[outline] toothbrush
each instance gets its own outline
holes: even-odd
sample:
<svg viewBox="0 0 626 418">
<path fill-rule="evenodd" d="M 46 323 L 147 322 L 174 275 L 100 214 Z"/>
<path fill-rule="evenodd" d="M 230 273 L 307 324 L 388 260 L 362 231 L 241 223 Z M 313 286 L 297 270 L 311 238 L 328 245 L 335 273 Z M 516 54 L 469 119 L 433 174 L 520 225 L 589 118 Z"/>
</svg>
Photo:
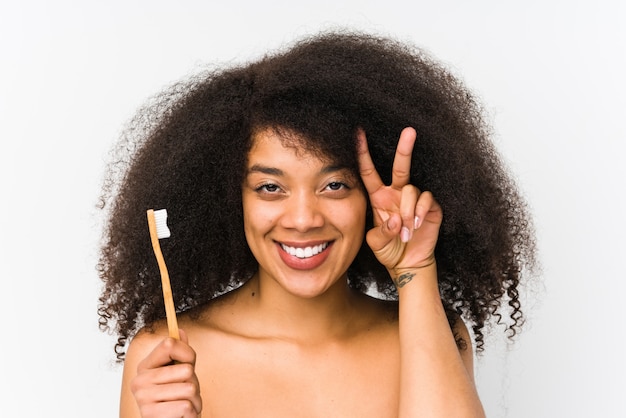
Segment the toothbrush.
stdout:
<svg viewBox="0 0 626 418">
<path fill-rule="evenodd" d="M 160 248 L 159 239 L 170 237 L 170 231 L 167 225 L 167 213 L 166 209 L 157 210 L 149 209 L 147 213 L 148 224 L 153 248 L 158 264 L 160 270 L 162 286 L 169 336 L 176 339 L 180 339 L 178 327 L 169 276 L 165 262 Z"/>
</svg>

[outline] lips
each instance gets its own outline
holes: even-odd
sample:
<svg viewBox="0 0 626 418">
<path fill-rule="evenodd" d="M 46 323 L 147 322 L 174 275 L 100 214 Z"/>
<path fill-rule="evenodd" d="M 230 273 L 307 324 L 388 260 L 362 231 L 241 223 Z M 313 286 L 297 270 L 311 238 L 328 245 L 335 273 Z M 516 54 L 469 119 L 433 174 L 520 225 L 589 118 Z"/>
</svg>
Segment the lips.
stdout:
<svg viewBox="0 0 626 418">
<path fill-rule="evenodd" d="M 324 263 L 330 252 L 329 250 L 333 243 L 331 240 L 326 242 L 305 244 L 299 245 L 280 243 L 278 243 L 279 253 L 281 260 L 289 267 L 299 270 L 304 270 L 313 269 Z"/>
</svg>

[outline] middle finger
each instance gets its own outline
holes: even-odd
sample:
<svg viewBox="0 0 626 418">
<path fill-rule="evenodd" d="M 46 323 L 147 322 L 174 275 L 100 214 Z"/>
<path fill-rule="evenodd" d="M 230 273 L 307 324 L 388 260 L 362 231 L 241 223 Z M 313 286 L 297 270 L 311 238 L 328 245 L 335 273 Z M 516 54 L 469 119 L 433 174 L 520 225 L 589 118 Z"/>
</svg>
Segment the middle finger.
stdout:
<svg viewBox="0 0 626 418">
<path fill-rule="evenodd" d="M 411 127 L 407 127 L 401 132 L 393 162 L 391 187 L 399 190 L 404 186 L 409 183 L 413 147 L 416 139 L 416 131 Z"/>
</svg>

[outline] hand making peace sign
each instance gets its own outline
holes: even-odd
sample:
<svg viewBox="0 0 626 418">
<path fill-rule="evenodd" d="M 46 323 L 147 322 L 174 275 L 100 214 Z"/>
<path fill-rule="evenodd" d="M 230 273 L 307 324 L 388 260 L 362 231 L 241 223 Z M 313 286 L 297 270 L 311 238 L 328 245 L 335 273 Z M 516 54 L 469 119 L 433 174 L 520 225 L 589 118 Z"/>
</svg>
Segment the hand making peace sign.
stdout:
<svg viewBox="0 0 626 418">
<path fill-rule="evenodd" d="M 365 132 L 360 128 L 356 134 L 359 141 L 358 156 L 361 177 L 368 193 L 374 216 L 374 228 L 367 232 L 366 241 L 380 262 L 389 270 L 392 277 L 402 270 L 425 267 L 435 262 L 434 251 L 442 218 L 442 209 L 429 191 L 422 192 L 413 185 L 409 184 L 412 151 L 416 138 L 416 131 L 411 127 L 403 129 L 399 139 L 393 164 L 391 185 L 384 185 L 374 165 L 369 152 Z"/>
</svg>

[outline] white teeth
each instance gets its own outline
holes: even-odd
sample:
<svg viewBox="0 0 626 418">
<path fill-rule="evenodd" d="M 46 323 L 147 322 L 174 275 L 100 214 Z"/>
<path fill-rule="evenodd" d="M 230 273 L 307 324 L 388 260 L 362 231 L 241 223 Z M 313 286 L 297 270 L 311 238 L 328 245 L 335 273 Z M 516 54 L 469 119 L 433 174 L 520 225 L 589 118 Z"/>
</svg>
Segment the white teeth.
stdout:
<svg viewBox="0 0 626 418">
<path fill-rule="evenodd" d="M 318 254 L 328 247 L 329 243 L 324 243 L 319 245 L 310 247 L 303 247 L 305 248 L 297 247 L 291 247 L 281 244 L 282 249 L 291 255 L 302 259 L 311 257 Z"/>
</svg>

